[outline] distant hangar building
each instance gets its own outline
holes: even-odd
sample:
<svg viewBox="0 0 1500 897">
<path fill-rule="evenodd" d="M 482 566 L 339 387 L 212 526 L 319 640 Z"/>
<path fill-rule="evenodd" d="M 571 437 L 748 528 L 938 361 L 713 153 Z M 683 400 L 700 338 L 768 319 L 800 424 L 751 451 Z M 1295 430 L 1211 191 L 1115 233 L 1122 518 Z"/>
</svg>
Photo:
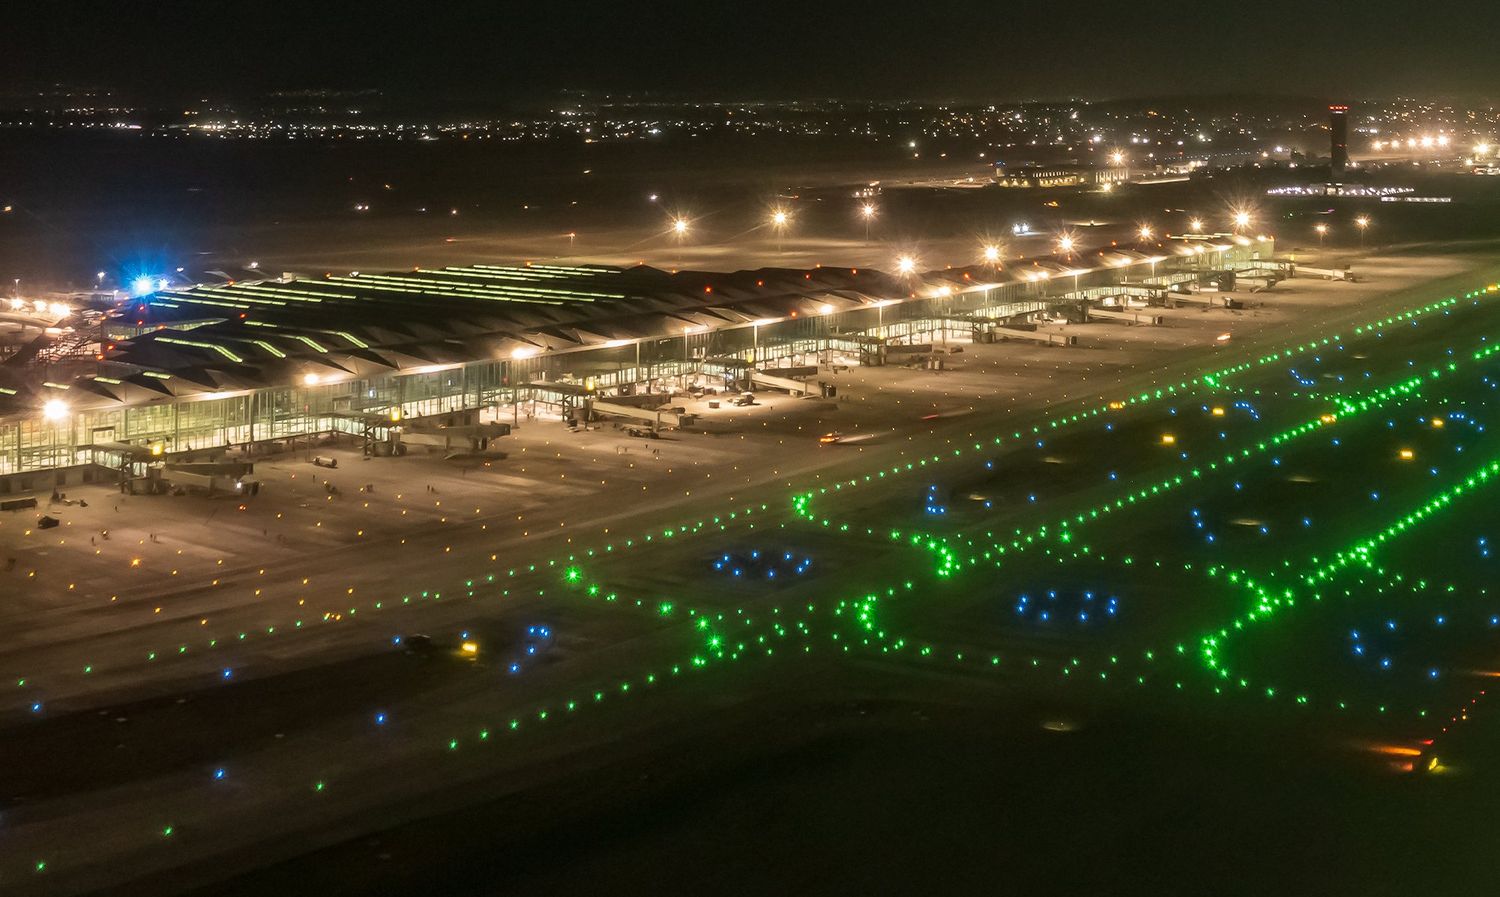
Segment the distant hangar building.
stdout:
<svg viewBox="0 0 1500 897">
<path fill-rule="evenodd" d="M 1103 167 L 1071 163 L 1009 166 L 1002 162 L 997 162 L 995 166 L 995 183 L 1001 187 L 1018 188 L 1098 187 L 1126 182 L 1129 176 L 1129 169 L 1121 165 Z"/>
</svg>

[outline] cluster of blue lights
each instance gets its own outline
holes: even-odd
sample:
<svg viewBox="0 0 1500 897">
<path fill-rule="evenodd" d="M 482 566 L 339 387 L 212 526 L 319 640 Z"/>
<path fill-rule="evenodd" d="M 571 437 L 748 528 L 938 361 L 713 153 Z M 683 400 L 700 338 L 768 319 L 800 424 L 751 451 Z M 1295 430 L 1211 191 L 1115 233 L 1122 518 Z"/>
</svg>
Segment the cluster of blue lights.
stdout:
<svg viewBox="0 0 1500 897">
<path fill-rule="evenodd" d="M 549 627 L 540 625 L 532 625 L 527 628 L 525 637 L 522 642 L 522 656 L 508 664 L 508 672 L 513 675 L 519 674 L 523 670 L 524 666 L 535 660 L 554 645 L 554 636 L 552 631 Z"/>
<path fill-rule="evenodd" d="M 1112 595 L 1106 596 L 1091 590 L 1065 590 L 1049 589 L 1039 599 L 1024 593 L 1018 596 L 1014 609 L 1017 616 L 1025 620 L 1043 623 L 1066 621 L 1085 626 L 1098 619 L 1109 620 L 1115 618 L 1119 609 L 1118 598 Z"/>
<path fill-rule="evenodd" d="M 724 553 L 714 560 L 712 565 L 714 569 L 736 578 L 747 578 L 774 580 L 803 575 L 812 563 L 812 558 L 789 550 L 767 551 L 756 549 L 748 552 Z"/>
</svg>

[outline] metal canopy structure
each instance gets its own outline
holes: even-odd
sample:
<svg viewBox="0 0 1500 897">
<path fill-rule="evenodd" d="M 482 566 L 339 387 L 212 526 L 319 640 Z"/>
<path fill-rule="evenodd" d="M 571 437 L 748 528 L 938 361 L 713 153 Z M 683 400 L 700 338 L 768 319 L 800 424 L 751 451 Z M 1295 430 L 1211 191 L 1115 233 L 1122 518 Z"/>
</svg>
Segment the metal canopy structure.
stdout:
<svg viewBox="0 0 1500 897">
<path fill-rule="evenodd" d="M 593 381 L 599 390 L 625 390 L 666 377 L 719 376 L 829 350 L 833 341 L 886 336 L 969 315 L 1002 316 L 1024 313 L 1071 291 L 1271 256 L 1270 245 L 1183 246 L 1158 256 L 1123 248 L 900 275 L 856 268 L 765 268 L 725 273 L 582 265 L 492 265 L 271 279 L 167 288 L 126 301 L 104 319 L 95 357 L 73 357 L 66 365 L 0 364 L 0 477 L 88 464 L 104 444 L 161 445 L 165 451 L 191 451 L 281 442 L 321 434 L 363 432 L 365 418 L 403 420 L 456 413 L 491 414 L 531 398 L 527 384 Z"/>
</svg>

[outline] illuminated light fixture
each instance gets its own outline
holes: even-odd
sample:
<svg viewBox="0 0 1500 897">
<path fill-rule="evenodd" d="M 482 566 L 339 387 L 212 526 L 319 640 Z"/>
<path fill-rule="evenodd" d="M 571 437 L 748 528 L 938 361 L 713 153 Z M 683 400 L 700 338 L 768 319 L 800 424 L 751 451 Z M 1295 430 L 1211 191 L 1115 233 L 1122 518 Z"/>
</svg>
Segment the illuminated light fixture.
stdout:
<svg viewBox="0 0 1500 897">
<path fill-rule="evenodd" d="M 999 262 L 1001 253 L 999 247 L 994 245 L 987 245 L 983 247 L 983 256 L 985 261 L 991 263 Z"/>
<path fill-rule="evenodd" d="M 1116 165 L 1121 165 L 1125 162 L 1125 157 L 1122 151 L 1116 150 L 1110 153 L 1109 159 L 1111 164 Z"/>
<path fill-rule="evenodd" d="M 1221 417 L 1225 415 L 1225 408 L 1218 406 L 1214 406 L 1211 410 L 1212 415 Z"/>
<path fill-rule="evenodd" d="M 1398 456 L 1401 460 L 1407 461 L 1413 460 L 1415 456 L 1414 451 L 1408 448 L 1399 449 Z"/>
<path fill-rule="evenodd" d="M 876 207 L 870 203 L 866 203 L 861 206 L 861 214 L 866 219 L 870 219 L 874 217 L 876 213 Z"/>
<path fill-rule="evenodd" d="M 53 398 L 46 401 L 43 405 L 42 409 L 43 417 L 48 420 L 55 421 L 60 420 L 66 417 L 69 411 L 69 407 L 67 403 L 60 399 Z"/>
<path fill-rule="evenodd" d="M 1445 426 L 1445 421 L 1441 418 L 1435 417 L 1431 419 L 1431 426 L 1434 428 L 1441 428 Z"/>
<path fill-rule="evenodd" d="M 511 352 L 511 357 L 518 360 L 532 357 L 540 353 L 540 349 L 533 346 L 519 346 Z"/>
<path fill-rule="evenodd" d="M 1370 217 L 1362 215 L 1355 218 L 1355 224 L 1362 229 L 1368 227 L 1370 223 Z"/>
<path fill-rule="evenodd" d="M 624 346 L 630 344 L 632 340 L 624 339 L 610 339 L 604 343 L 604 347 L 609 348 L 615 348 Z"/>
<path fill-rule="evenodd" d="M 1248 227 L 1252 220 L 1249 212 L 1241 210 L 1233 213 L 1233 221 L 1235 226 L 1241 228 Z"/>
<path fill-rule="evenodd" d="M 936 290 L 936 295 L 940 297 L 945 297 L 950 295 L 952 291 L 950 286 L 945 285 L 940 287 Z"/>
<path fill-rule="evenodd" d="M 1325 424 L 1333 423 L 1336 419 L 1335 415 L 1330 413 L 1327 413 L 1320 415 L 1320 421 Z"/>
<path fill-rule="evenodd" d="M 305 386 L 315 386 L 320 382 L 320 378 L 318 374 L 312 372 L 303 375 L 302 382 Z"/>
<path fill-rule="evenodd" d="M 833 305 L 826 303 L 819 305 L 818 310 L 820 314 L 830 314 L 834 309 Z"/>
<path fill-rule="evenodd" d="M 389 413 L 389 419 L 393 422 L 399 422 L 402 418 L 403 414 L 401 408 L 392 408 Z"/>
<path fill-rule="evenodd" d="M 679 217 L 674 220 L 672 227 L 674 232 L 680 236 L 686 234 L 689 228 L 689 223 L 687 218 Z"/>
<path fill-rule="evenodd" d="M 159 442 L 150 444 L 150 454 L 153 456 L 161 456 L 164 451 L 164 444 Z"/>
<path fill-rule="evenodd" d="M 1161 438 L 1161 443 L 1164 445 L 1173 445 L 1177 442 L 1175 436 L 1171 434 L 1163 434 Z"/>
<path fill-rule="evenodd" d="M 1201 232 L 1203 228 L 1203 221 L 1199 218 L 1193 218 L 1189 223 L 1190 230 L 1194 232 Z"/>
<path fill-rule="evenodd" d="M 471 656 L 477 655 L 479 648 L 478 643 L 471 641 L 466 641 L 461 644 L 460 649 L 463 654 Z"/>
<path fill-rule="evenodd" d="M 1070 253 L 1074 250 L 1075 242 L 1071 236 L 1063 235 L 1058 239 L 1058 248 L 1063 252 Z"/>
<path fill-rule="evenodd" d="M 1153 229 L 1148 225 L 1144 225 L 1139 228 L 1138 233 L 1140 239 L 1145 240 L 1151 239 L 1153 235 Z"/>
<path fill-rule="evenodd" d="M 143 275 L 135 278 L 132 282 L 132 294 L 135 296 L 143 296 L 153 292 L 154 280 L 148 276 Z"/>
<path fill-rule="evenodd" d="M 898 273 L 903 274 L 910 274 L 914 272 L 917 264 L 915 258 L 909 255 L 901 255 L 896 261 L 896 268 Z"/>
<path fill-rule="evenodd" d="M 789 221 L 789 214 L 784 210 L 778 209 L 773 212 L 771 219 L 772 224 L 777 227 L 784 227 Z"/>
<path fill-rule="evenodd" d="M 1121 410 L 1126 407 L 1123 401 L 1116 400 L 1108 403 L 1108 408 L 1111 410 Z"/>
</svg>

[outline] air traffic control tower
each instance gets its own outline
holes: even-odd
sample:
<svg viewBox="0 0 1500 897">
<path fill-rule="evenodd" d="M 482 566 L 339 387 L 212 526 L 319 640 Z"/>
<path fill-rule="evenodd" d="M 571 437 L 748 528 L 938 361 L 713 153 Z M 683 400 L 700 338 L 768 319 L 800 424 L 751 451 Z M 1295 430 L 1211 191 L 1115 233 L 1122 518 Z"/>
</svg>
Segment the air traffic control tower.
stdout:
<svg viewBox="0 0 1500 897">
<path fill-rule="evenodd" d="M 1344 175 L 1348 163 L 1347 142 L 1347 105 L 1329 105 L 1329 120 L 1331 143 L 1331 177 L 1335 181 Z"/>
</svg>

